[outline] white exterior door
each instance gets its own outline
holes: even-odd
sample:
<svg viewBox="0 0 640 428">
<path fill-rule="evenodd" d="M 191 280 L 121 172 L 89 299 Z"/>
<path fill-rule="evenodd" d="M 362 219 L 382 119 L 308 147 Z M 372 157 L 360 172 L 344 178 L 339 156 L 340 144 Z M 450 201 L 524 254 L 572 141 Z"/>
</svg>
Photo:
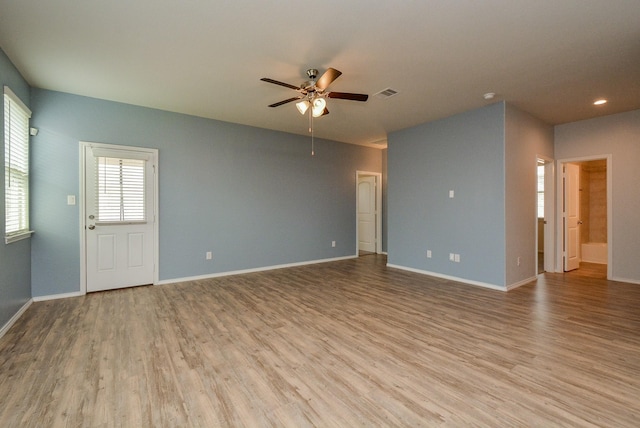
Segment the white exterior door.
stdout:
<svg viewBox="0 0 640 428">
<path fill-rule="evenodd" d="M 580 169 L 579 165 L 569 163 L 564 165 L 564 271 L 570 271 L 579 268 L 580 258 L 580 224 L 579 183 Z"/>
<path fill-rule="evenodd" d="M 89 144 L 84 146 L 84 218 L 86 290 L 90 292 L 141 285 L 153 284 L 155 276 L 155 192 L 157 151 L 149 149 L 110 148 L 105 145 L 95 145 Z"/>
<path fill-rule="evenodd" d="M 376 177 L 372 176 L 358 177 L 358 225 L 359 251 L 376 252 Z"/>
</svg>

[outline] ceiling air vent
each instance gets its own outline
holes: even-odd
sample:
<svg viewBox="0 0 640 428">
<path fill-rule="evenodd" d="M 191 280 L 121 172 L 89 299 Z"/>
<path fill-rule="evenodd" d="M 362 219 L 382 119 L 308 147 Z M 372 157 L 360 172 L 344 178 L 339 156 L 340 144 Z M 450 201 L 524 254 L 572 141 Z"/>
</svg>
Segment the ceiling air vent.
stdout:
<svg viewBox="0 0 640 428">
<path fill-rule="evenodd" d="M 395 90 L 390 88 L 387 88 L 373 95 L 376 97 L 382 99 L 387 99 L 399 93 Z"/>
</svg>

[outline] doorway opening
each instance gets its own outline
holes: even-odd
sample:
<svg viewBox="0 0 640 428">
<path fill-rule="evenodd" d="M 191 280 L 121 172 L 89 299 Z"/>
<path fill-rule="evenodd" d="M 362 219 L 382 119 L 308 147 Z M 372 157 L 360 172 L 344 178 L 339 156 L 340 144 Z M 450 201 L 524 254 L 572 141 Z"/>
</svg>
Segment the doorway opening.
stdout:
<svg viewBox="0 0 640 428">
<path fill-rule="evenodd" d="M 545 192 L 544 191 L 545 176 L 544 159 L 538 159 L 537 170 L 537 253 L 538 260 L 537 263 L 537 273 L 540 274 L 544 272 L 544 240 L 545 222 L 546 224 L 544 213 Z"/>
<path fill-rule="evenodd" d="M 157 149 L 151 149 L 96 143 L 80 142 L 81 164 L 80 189 L 81 207 L 80 237 L 81 243 L 81 289 L 83 293 L 158 283 L 158 200 Z"/>
<path fill-rule="evenodd" d="M 536 243 L 537 273 L 540 274 L 546 271 L 551 272 L 555 272 L 554 259 L 554 235 L 555 231 L 554 210 L 555 205 L 554 192 L 554 163 L 552 159 L 542 156 L 538 156 L 536 165 L 537 179 L 536 222 Z"/>
<path fill-rule="evenodd" d="M 567 272 L 585 269 L 591 272 L 601 272 L 601 277 L 611 278 L 612 267 L 611 260 L 612 235 L 611 230 L 612 207 L 611 200 L 611 155 L 585 158 L 558 160 L 558 168 L 561 173 L 558 178 L 559 200 L 558 218 L 562 220 L 562 230 L 558 230 L 558 248 L 563 249 L 559 252 L 557 261 L 561 271 Z"/>
<path fill-rule="evenodd" d="M 356 176 L 356 255 L 359 256 L 373 254 L 378 254 L 382 252 L 382 209 L 381 205 L 382 201 L 382 174 L 373 172 L 357 171 Z"/>
</svg>

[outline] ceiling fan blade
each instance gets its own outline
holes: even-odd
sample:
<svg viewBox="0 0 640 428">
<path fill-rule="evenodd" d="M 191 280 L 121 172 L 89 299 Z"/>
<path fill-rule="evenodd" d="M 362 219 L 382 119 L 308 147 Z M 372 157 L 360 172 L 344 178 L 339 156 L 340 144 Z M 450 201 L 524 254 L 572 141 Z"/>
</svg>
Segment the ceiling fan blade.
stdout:
<svg viewBox="0 0 640 428">
<path fill-rule="evenodd" d="M 282 86 L 295 90 L 299 91 L 300 89 L 299 87 L 286 83 L 278 81 L 268 78 L 262 78 L 259 80 L 266 82 Z"/>
<path fill-rule="evenodd" d="M 367 101 L 368 99 L 368 95 L 364 94 L 349 93 L 339 92 L 329 92 L 328 95 L 329 98 L 345 99 L 349 100 L 360 101 Z"/>
<path fill-rule="evenodd" d="M 294 98 L 287 99 L 270 105 L 267 107 L 276 107 L 280 106 L 284 104 L 290 103 L 290 102 L 299 100 L 302 97 L 292 97 Z"/>
<path fill-rule="evenodd" d="M 321 116 L 320 117 L 327 115 L 330 113 L 328 109 L 327 110 L 326 106 Z"/>
<path fill-rule="evenodd" d="M 317 81 L 315 87 L 322 92 L 324 90 L 343 73 L 333 68 L 328 68 L 325 72 Z"/>
</svg>

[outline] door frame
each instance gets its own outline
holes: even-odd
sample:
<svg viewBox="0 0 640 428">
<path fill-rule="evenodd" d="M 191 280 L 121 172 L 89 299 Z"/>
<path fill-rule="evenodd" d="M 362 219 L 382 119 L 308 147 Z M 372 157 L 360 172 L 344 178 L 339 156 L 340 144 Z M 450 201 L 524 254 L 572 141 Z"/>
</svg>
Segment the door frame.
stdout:
<svg viewBox="0 0 640 428">
<path fill-rule="evenodd" d="M 376 254 L 382 254 L 382 173 L 375 172 L 361 171 L 357 170 L 356 173 L 355 187 L 356 191 L 355 193 L 356 201 L 355 209 L 356 239 L 356 258 L 359 254 L 359 243 L 358 220 L 358 210 L 359 206 L 358 189 L 359 178 L 361 177 L 374 176 L 376 189 L 375 194 L 376 202 L 375 200 L 376 207 L 375 211 L 376 219 Z"/>
<path fill-rule="evenodd" d="M 80 166 L 79 195 L 78 201 L 80 205 L 80 219 L 79 223 L 80 235 L 80 291 L 83 295 L 87 293 L 87 268 L 86 215 L 85 193 L 86 155 L 87 148 L 99 148 L 107 150 L 119 150 L 143 152 L 147 153 L 151 155 L 155 166 L 155 170 L 153 184 L 153 196 L 154 200 L 153 205 L 153 234 L 154 238 L 153 253 L 153 286 L 159 282 L 159 215 L 158 182 L 159 171 L 158 164 L 158 149 L 90 142 L 80 141 L 79 144 Z"/>
<path fill-rule="evenodd" d="M 544 162 L 544 172 L 545 176 L 544 187 L 544 220 L 545 224 L 544 233 L 544 246 L 543 250 L 544 258 L 544 272 L 555 272 L 555 261 L 556 257 L 555 250 L 555 232 L 556 228 L 555 213 L 555 164 L 553 159 L 542 155 L 536 155 L 536 167 L 539 159 Z M 536 240 L 536 244 L 535 248 L 536 260 L 535 266 L 537 272 L 538 260 L 538 228 L 537 205 L 536 203 Z"/>
<path fill-rule="evenodd" d="M 607 200 L 607 279 L 611 281 L 613 269 L 612 249 L 613 247 L 613 230 L 612 175 L 613 170 L 611 154 L 603 154 L 589 156 L 558 159 L 556 162 L 556 190 L 556 224 L 562 224 L 564 193 L 562 179 L 563 181 L 563 166 L 567 163 L 575 163 L 598 160 L 606 160 Z M 563 254 L 564 238 L 562 228 L 558 227 L 556 230 L 556 272 L 560 273 L 564 272 Z"/>
</svg>

